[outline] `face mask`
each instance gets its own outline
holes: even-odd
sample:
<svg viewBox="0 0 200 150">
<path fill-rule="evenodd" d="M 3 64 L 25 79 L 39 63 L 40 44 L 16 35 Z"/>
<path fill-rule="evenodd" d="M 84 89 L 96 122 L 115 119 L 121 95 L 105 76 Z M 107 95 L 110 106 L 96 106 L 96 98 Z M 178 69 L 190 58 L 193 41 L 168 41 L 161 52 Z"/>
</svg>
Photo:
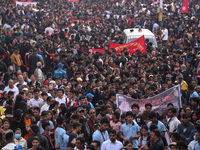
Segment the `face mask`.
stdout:
<svg viewBox="0 0 200 150">
<path fill-rule="evenodd" d="M 21 136 L 21 134 L 15 134 L 15 138 L 19 139 Z"/>
</svg>

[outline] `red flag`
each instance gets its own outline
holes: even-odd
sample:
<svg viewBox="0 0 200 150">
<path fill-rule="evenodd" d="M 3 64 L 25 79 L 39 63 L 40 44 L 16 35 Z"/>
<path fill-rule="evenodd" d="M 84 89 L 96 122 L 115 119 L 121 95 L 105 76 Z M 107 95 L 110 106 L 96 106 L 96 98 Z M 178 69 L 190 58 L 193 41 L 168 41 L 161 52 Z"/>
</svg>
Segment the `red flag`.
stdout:
<svg viewBox="0 0 200 150">
<path fill-rule="evenodd" d="M 98 6 L 97 8 L 97 12 L 100 12 Z"/>
<path fill-rule="evenodd" d="M 110 45 L 109 50 L 111 50 L 111 48 L 115 48 L 117 52 L 115 53 L 117 54 L 121 53 L 122 50 L 123 52 L 124 48 L 127 48 L 129 53 L 130 54 L 134 53 L 137 51 L 135 50 L 140 50 L 142 54 L 145 52 L 146 52 L 146 47 L 145 42 L 144 35 L 134 41 L 124 44 L 118 44 L 111 42 L 110 41 Z"/>
<path fill-rule="evenodd" d="M 97 53 L 95 52 L 104 53 L 104 49 L 90 49 L 89 51 L 92 53 Z"/>
<path fill-rule="evenodd" d="M 184 0 L 182 5 L 180 9 L 182 12 L 187 13 L 188 13 L 188 1 L 186 0 Z"/>
</svg>

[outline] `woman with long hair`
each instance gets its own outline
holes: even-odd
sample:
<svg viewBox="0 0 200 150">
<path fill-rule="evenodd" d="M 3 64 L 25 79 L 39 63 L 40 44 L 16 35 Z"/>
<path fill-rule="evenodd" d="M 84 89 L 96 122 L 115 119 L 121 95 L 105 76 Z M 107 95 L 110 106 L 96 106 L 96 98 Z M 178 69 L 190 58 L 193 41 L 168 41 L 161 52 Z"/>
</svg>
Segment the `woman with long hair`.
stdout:
<svg viewBox="0 0 200 150">
<path fill-rule="evenodd" d="M 10 121 L 7 119 L 6 118 L 3 122 L 3 127 L 2 132 L 4 136 L 7 132 L 8 133 L 13 131 L 10 129 Z"/>
<path fill-rule="evenodd" d="M 187 113 L 185 112 L 187 111 L 183 108 L 180 108 L 179 113 L 177 117 L 182 123 L 183 119 L 183 114 Z"/>
<path fill-rule="evenodd" d="M 23 101 L 22 95 L 17 95 L 16 98 L 15 104 L 13 108 L 14 113 L 17 109 L 21 109 L 23 112 L 24 114 L 24 116 L 27 110 L 26 104 L 25 101 Z"/>
<path fill-rule="evenodd" d="M 198 119 L 198 112 L 195 111 L 191 113 L 191 117 L 190 122 L 194 124 L 196 124 L 196 122 Z"/>
</svg>

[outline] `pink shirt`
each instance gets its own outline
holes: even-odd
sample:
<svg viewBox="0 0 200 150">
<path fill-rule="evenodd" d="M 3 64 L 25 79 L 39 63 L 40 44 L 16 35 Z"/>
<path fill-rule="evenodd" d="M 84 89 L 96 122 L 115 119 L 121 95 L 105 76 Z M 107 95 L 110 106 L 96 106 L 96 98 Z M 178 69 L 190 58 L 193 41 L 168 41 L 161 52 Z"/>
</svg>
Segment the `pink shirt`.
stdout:
<svg viewBox="0 0 200 150">
<path fill-rule="evenodd" d="M 114 121 L 110 121 L 110 126 L 115 130 L 116 130 L 117 133 L 119 133 L 121 125 L 123 124 L 119 121 L 116 123 Z"/>
</svg>

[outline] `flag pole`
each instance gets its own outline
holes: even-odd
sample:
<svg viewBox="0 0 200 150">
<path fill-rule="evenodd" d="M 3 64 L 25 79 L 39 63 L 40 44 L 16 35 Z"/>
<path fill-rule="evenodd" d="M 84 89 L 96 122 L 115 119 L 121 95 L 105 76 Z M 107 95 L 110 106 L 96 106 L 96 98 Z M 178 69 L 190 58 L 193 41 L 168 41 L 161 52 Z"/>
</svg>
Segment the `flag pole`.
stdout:
<svg viewBox="0 0 200 150">
<path fill-rule="evenodd" d="M 163 14 L 163 0 L 160 0 L 160 7 L 158 11 L 159 13 L 159 23 L 162 28 L 163 25 L 163 20 L 162 22 Z"/>
</svg>

